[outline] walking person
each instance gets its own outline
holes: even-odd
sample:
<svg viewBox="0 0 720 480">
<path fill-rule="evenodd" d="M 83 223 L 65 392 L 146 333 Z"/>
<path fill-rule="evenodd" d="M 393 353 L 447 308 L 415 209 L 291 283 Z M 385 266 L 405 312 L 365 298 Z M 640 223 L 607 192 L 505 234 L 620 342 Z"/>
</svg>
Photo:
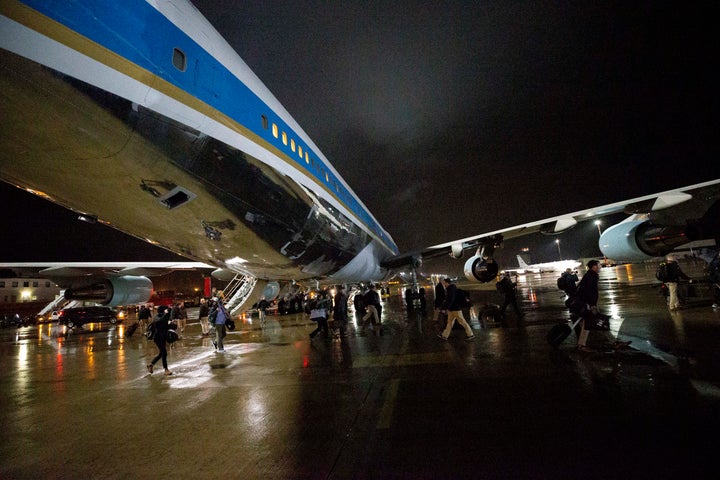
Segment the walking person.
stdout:
<svg viewBox="0 0 720 480">
<path fill-rule="evenodd" d="M 266 317 L 266 311 L 270 304 L 263 295 L 258 303 L 257 310 L 258 310 L 259 320 L 261 327 L 265 327 Z"/>
<path fill-rule="evenodd" d="M 216 304 L 216 309 L 217 311 L 215 317 L 214 324 L 216 332 L 214 342 L 213 340 L 213 345 L 217 353 L 223 353 L 225 352 L 223 340 L 226 335 L 225 323 L 230 317 L 224 306 L 222 298 L 218 298 Z"/>
<path fill-rule="evenodd" d="M 497 283 L 496 286 L 497 290 L 504 295 L 504 302 L 500 309 L 500 315 L 503 325 L 505 324 L 505 312 L 508 306 L 512 306 L 512 307 L 516 314 L 518 323 L 522 320 L 523 315 L 517 302 L 517 297 L 516 292 L 518 284 L 512 281 L 509 272 L 505 272 Z"/>
<path fill-rule="evenodd" d="M 179 312 L 179 316 L 177 322 L 179 333 L 181 337 L 184 332 L 187 322 L 188 317 L 186 308 L 184 302 L 179 302 L 178 304 Z"/>
<path fill-rule="evenodd" d="M 691 278 L 683 272 L 678 263 L 677 258 L 673 255 L 668 255 L 666 258 L 667 270 L 665 283 L 668 289 L 669 295 L 668 307 L 672 311 L 679 309 L 680 303 L 677 290 L 679 281 L 682 279 L 692 282 Z"/>
<path fill-rule="evenodd" d="M 574 295 L 577 291 L 577 287 L 578 277 L 576 272 L 569 268 L 567 268 L 561 275 L 557 282 L 558 287 L 565 292 L 568 297 Z"/>
<path fill-rule="evenodd" d="M 167 306 L 160 306 L 156 317 L 149 327 L 153 332 L 153 340 L 158 348 L 159 352 L 147 366 L 148 373 L 152 374 L 154 369 L 154 365 L 158 360 L 162 360 L 162 365 L 164 369 L 164 375 L 168 376 L 174 374 L 168 369 L 167 358 L 167 335 L 170 328 L 171 316 Z"/>
<path fill-rule="evenodd" d="M 145 333 L 150 323 L 151 317 L 152 317 L 152 313 L 150 309 L 147 305 L 143 305 L 140 309 L 138 316 L 138 320 L 142 329 L 142 332 Z"/>
<path fill-rule="evenodd" d="M 710 282 L 714 300 L 713 299 L 712 309 L 720 308 L 720 253 L 716 253 L 713 259 L 709 262 L 708 269 L 708 278 Z"/>
<path fill-rule="evenodd" d="M 208 317 L 209 315 L 209 307 L 207 299 L 201 297 L 200 301 L 199 314 L 199 320 L 201 327 L 201 332 L 203 336 L 209 336 L 210 326 Z"/>
<path fill-rule="evenodd" d="M 448 318 L 446 326 L 443 332 L 437 335 L 443 340 L 447 340 L 450 334 L 456 320 L 464 328 L 466 335 L 466 340 L 471 340 L 475 338 L 471 328 L 463 316 L 462 309 L 466 305 L 466 300 L 463 295 L 459 294 L 458 290 L 455 284 L 451 282 L 449 278 L 445 278 L 441 280 L 446 290 L 446 298 L 441 310 L 442 313 L 447 312 Z"/>
<path fill-rule="evenodd" d="M 358 290 L 353 297 L 353 301 L 355 313 L 356 326 L 362 327 L 363 317 L 365 312 L 365 308 L 363 298 L 363 294 L 361 290 Z"/>
<path fill-rule="evenodd" d="M 372 284 L 371 284 L 368 291 L 363 295 L 363 301 L 367 313 L 362 317 L 363 327 L 366 325 L 368 319 L 372 319 L 371 321 L 374 328 L 375 335 L 378 336 L 381 334 L 380 305 L 380 297 L 375 289 L 376 287 Z"/>
<path fill-rule="evenodd" d="M 328 318 L 328 312 L 329 302 L 324 292 L 319 294 L 317 298 L 311 300 L 309 306 L 310 310 L 309 317 L 311 321 L 317 322 L 317 326 L 315 330 L 309 334 L 311 341 L 318 333 L 322 332 L 323 338 L 328 338 L 329 334 L 328 330 L 329 330 L 327 318 Z"/>
<path fill-rule="evenodd" d="M 347 306 L 348 300 L 347 296 L 342 285 L 338 285 L 334 299 L 333 318 L 335 324 L 339 329 L 341 338 L 347 337 L 348 310 Z"/>
<path fill-rule="evenodd" d="M 439 318 L 446 296 L 446 292 L 443 284 L 440 280 L 435 287 L 434 309 L 433 322 L 438 322 Z"/>
<path fill-rule="evenodd" d="M 599 276 L 600 262 L 597 260 L 590 260 L 587 264 L 587 271 L 580 281 L 577 290 L 576 296 L 586 306 L 586 310 L 578 315 L 583 317 L 580 334 L 578 338 L 577 349 L 582 352 L 594 352 L 593 349 L 587 346 L 587 342 L 590 330 L 586 323 L 592 321 L 598 317 L 603 317 L 598 310 L 597 304 L 599 296 Z M 614 349 L 621 349 L 626 347 L 632 342 L 624 342 L 615 340 Z"/>
</svg>

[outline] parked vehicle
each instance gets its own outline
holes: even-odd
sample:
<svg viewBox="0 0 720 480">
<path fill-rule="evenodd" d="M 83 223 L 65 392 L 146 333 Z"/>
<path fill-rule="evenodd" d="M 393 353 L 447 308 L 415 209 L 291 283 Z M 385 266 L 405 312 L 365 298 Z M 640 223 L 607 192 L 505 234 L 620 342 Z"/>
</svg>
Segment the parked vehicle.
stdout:
<svg viewBox="0 0 720 480">
<path fill-rule="evenodd" d="M 112 308 L 103 306 L 86 306 L 82 307 L 75 307 L 63 309 L 58 312 L 59 319 L 59 323 L 67 325 L 70 329 L 77 326 L 81 326 L 87 323 L 100 322 L 108 322 L 115 324 L 118 320 L 116 312 Z"/>
</svg>

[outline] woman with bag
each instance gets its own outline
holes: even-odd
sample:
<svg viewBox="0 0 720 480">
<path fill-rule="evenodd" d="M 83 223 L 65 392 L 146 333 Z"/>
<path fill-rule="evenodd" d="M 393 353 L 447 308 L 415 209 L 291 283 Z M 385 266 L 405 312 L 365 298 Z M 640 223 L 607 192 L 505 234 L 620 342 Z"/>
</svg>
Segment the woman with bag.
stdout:
<svg viewBox="0 0 720 480">
<path fill-rule="evenodd" d="M 147 369 L 150 374 L 153 374 L 154 365 L 158 360 L 162 360 L 162 364 L 164 369 L 164 375 L 168 376 L 174 374 L 168 369 L 167 360 L 167 337 L 170 326 L 170 312 L 167 306 L 160 306 L 158 309 L 158 313 L 149 328 L 153 333 L 152 338 L 159 350 L 158 355 L 147 365 Z"/>
<path fill-rule="evenodd" d="M 323 338 L 328 338 L 329 334 L 328 333 L 329 329 L 327 320 L 328 314 L 328 300 L 324 291 L 322 292 L 317 299 L 311 300 L 310 309 L 310 320 L 318 323 L 317 328 L 309 334 L 311 340 L 322 330 Z"/>
</svg>

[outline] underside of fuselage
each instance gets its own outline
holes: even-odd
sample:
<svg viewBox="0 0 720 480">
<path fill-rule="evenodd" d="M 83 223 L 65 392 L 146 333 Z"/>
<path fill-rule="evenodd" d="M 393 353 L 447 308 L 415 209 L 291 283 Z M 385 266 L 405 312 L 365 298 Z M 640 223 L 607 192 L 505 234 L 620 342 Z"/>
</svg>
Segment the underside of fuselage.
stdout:
<svg viewBox="0 0 720 480">
<path fill-rule="evenodd" d="M 4 50 L 0 50 L 0 137 L 3 146 L 0 156 L 1 179 L 35 192 L 70 209 L 97 217 L 101 222 L 186 257 L 261 278 L 297 280 L 335 275 L 372 242 L 371 237 L 312 191 L 246 153 L 141 106 Z"/>
</svg>

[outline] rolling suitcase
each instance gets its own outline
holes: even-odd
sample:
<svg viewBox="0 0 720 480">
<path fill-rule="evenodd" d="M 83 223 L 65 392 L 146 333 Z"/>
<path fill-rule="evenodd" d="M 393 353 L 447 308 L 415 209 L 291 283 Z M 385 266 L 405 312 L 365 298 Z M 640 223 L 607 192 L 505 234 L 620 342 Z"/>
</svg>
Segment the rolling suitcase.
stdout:
<svg viewBox="0 0 720 480">
<path fill-rule="evenodd" d="M 580 316 L 572 325 L 568 322 L 563 322 L 553 326 L 547 334 L 546 337 L 547 342 L 554 348 L 558 348 L 561 343 L 571 334 L 574 329 L 582 319 Z"/>
</svg>

